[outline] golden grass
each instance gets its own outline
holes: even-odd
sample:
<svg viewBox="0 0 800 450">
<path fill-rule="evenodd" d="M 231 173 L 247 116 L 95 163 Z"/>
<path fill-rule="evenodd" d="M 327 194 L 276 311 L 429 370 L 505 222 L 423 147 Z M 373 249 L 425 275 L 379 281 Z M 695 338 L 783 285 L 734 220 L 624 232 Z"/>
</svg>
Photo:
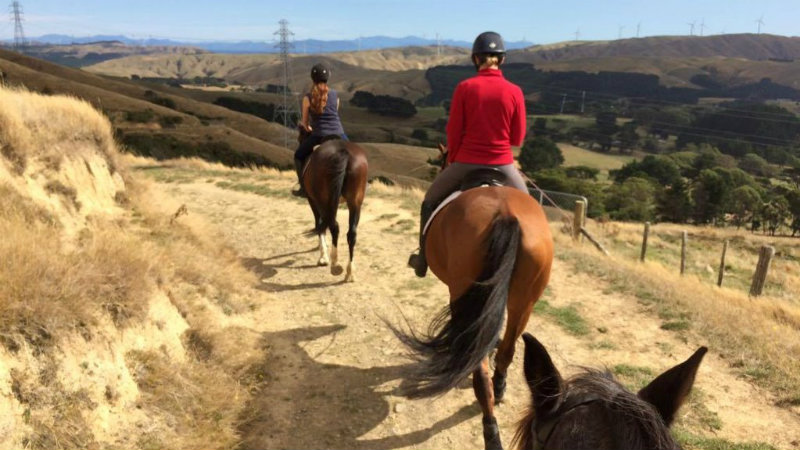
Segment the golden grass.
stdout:
<svg viewBox="0 0 800 450">
<path fill-rule="evenodd" d="M 0 366 L 10 368 L 6 376 L 11 386 L 0 386 L 0 393 L 11 398 L 16 406 L 0 405 L 0 415 L 20 414 L 22 418 L 0 418 L 0 428 L 10 426 L 15 435 L 0 437 L 0 442 L 13 447 L 50 448 L 121 447 L 132 448 L 231 448 L 237 443 L 236 424 L 247 395 L 240 381 L 256 356 L 248 347 L 248 334 L 226 335 L 226 317 L 254 309 L 249 288 L 255 284 L 254 275 L 240 266 L 238 259 L 194 214 L 171 220 L 177 207 L 127 172 L 129 161 L 118 155 L 107 120 L 87 103 L 64 97 L 47 97 L 0 87 L 0 236 Z M 60 197 L 70 193 L 89 204 L 94 196 L 114 196 L 119 210 L 106 216 L 89 216 L 74 235 L 66 235 L 64 215 L 75 215 L 82 207 L 54 208 L 47 198 L 25 188 L 36 178 L 47 187 L 50 195 Z M 124 191 L 103 190 L 101 169 L 115 171 L 125 179 Z M 85 161 L 87 181 L 65 174 L 76 167 L 63 161 Z M 109 411 L 120 428 L 113 438 L 100 411 Z M 218 170 L 223 167 L 184 160 L 187 166 Z M 169 299 L 159 306 L 170 311 L 155 314 L 153 298 Z M 135 379 L 133 394 L 125 396 L 124 379 Z M 97 157 L 109 162 L 105 165 L 94 164 Z M 234 347 L 241 353 L 228 357 Z M 115 361 L 116 355 L 125 355 L 122 361 Z"/>
<path fill-rule="evenodd" d="M 617 253 L 610 257 L 604 257 L 587 243 L 578 247 L 564 236 L 559 234 L 557 255 L 578 270 L 603 278 L 609 285 L 608 289 L 633 295 L 644 305 L 650 308 L 667 322 L 675 318 L 685 318 L 689 329 L 680 331 L 695 334 L 715 352 L 721 354 L 739 373 L 778 394 L 782 401 L 795 405 L 800 403 L 800 305 L 781 298 L 769 297 L 750 298 L 745 291 L 718 287 L 706 279 L 696 276 L 680 276 L 674 267 L 666 267 L 658 262 L 639 263 L 629 255 Z"/>
</svg>

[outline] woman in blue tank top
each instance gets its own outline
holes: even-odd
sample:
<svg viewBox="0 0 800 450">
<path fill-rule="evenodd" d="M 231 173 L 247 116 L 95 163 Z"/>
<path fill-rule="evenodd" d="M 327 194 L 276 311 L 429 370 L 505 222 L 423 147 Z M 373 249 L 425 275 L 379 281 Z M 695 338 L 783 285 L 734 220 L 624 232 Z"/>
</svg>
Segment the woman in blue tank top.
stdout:
<svg viewBox="0 0 800 450">
<path fill-rule="evenodd" d="M 302 180 L 302 173 L 305 162 L 312 152 L 314 147 L 320 144 L 324 138 L 332 136 L 347 140 L 338 114 L 339 102 L 337 91 L 329 88 L 327 83 L 331 70 L 323 63 L 314 65 L 311 71 L 312 86 L 311 92 L 303 97 L 302 104 L 302 115 L 300 124 L 310 135 L 300 143 L 294 155 L 294 161 L 300 187 L 291 193 L 297 196 L 305 196 Z"/>
</svg>

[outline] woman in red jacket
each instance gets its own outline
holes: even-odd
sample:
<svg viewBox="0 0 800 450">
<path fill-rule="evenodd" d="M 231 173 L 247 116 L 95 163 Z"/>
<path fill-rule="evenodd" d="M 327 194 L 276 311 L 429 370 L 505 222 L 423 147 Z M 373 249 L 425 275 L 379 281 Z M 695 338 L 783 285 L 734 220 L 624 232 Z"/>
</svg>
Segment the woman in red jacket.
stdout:
<svg viewBox="0 0 800 450">
<path fill-rule="evenodd" d="M 521 146 L 525 135 L 526 115 L 523 94 L 519 87 L 505 79 L 499 67 L 503 62 L 506 51 L 501 36 L 494 32 L 483 32 L 474 41 L 471 55 L 472 61 L 478 71 L 477 75 L 459 83 L 454 92 L 450 108 L 450 115 L 446 129 L 448 146 L 447 157 L 449 164 L 435 179 L 426 194 L 421 208 L 420 231 L 420 255 L 412 255 L 409 263 L 418 277 L 424 277 L 427 271 L 427 262 L 425 257 L 423 229 L 436 205 L 459 188 L 464 177 L 476 168 L 489 167 L 498 169 L 506 175 L 508 184 L 528 193 L 524 180 L 515 166 L 511 146 Z"/>
</svg>

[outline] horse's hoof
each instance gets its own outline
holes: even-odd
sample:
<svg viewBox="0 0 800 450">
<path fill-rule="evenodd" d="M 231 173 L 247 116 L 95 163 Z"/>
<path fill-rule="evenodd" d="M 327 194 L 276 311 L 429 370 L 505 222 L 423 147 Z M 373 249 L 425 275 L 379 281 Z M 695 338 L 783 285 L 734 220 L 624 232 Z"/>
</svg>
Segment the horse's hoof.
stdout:
<svg viewBox="0 0 800 450">
<path fill-rule="evenodd" d="M 335 276 L 341 275 L 342 274 L 344 270 L 342 266 L 337 264 L 338 265 L 332 265 L 331 268 L 331 274 Z"/>
<path fill-rule="evenodd" d="M 355 280 L 355 279 L 352 273 L 348 274 L 347 274 L 344 280 L 346 282 L 354 282 Z"/>
<path fill-rule="evenodd" d="M 318 266 L 325 266 L 329 264 L 328 260 L 322 258 L 318 260 Z"/>
</svg>

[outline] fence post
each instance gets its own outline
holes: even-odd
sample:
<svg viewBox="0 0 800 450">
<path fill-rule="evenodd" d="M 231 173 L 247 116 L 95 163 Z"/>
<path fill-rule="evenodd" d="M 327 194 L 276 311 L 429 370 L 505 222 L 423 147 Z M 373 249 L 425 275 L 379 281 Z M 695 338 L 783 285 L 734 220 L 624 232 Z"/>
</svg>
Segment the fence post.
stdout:
<svg viewBox="0 0 800 450">
<path fill-rule="evenodd" d="M 582 242 L 582 238 L 581 229 L 583 228 L 585 217 L 585 209 L 586 205 L 584 201 L 580 200 L 576 200 L 575 204 L 572 229 L 573 233 L 573 239 L 578 242 Z"/>
<path fill-rule="evenodd" d="M 718 287 L 721 287 L 724 275 L 725 263 L 726 252 L 728 247 L 728 240 L 724 240 L 720 263 L 717 283 Z"/>
<path fill-rule="evenodd" d="M 769 266 L 770 263 L 775 251 L 774 247 L 770 246 L 762 246 L 759 255 L 759 259 L 753 279 L 750 291 L 750 296 L 758 296 L 762 294 Z"/>
<path fill-rule="evenodd" d="M 682 275 L 684 274 L 685 270 L 686 250 L 687 246 L 688 232 L 684 230 L 682 233 L 681 250 L 680 273 Z"/>
<path fill-rule="evenodd" d="M 647 248 L 647 244 L 650 227 L 650 222 L 645 222 L 645 224 L 642 245 L 640 259 L 641 262 L 644 262 Z"/>
</svg>

